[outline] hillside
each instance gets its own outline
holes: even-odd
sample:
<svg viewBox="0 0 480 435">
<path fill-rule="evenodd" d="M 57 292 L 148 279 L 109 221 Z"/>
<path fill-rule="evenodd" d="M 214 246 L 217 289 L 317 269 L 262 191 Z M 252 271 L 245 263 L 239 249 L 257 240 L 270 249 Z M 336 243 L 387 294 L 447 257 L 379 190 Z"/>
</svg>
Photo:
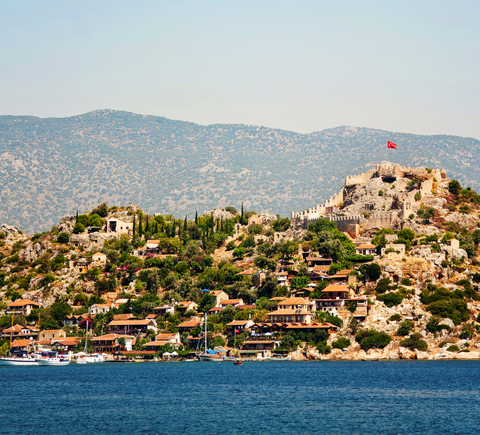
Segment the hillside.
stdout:
<svg viewBox="0 0 480 435">
<path fill-rule="evenodd" d="M 447 169 L 449 176 L 478 189 L 480 185 L 480 142 L 474 139 L 449 136 L 422 136 L 362 128 L 342 127 L 309 134 L 302 134 L 270 128 L 244 125 L 213 125 L 205 126 L 153 116 L 148 116 L 109 110 L 102 110 L 68 118 L 39 118 L 23 116 L 0 116 L 0 221 L 30 232 L 36 232 L 50 228 L 63 215 L 89 210 L 102 201 L 112 204 L 136 203 L 147 212 L 190 214 L 228 205 L 238 206 L 243 201 L 247 209 L 260 210 L 287 215 L 323 201 L 340 188 L 346 176 L 370 168 L 387 157 L 386 139 L 399 143 L 398 151 L 389 151 L 388 159 L 405 166 L 427 166 Z"/>
<path fill-rule="evenodd" d="M 145 357 L 153 358 L 177 348 L 184 358 L 197 348 L 202 313 L 209 311 L 210 346 L 228 350 L 235 344 L 248 356 L 270 357 L 272 351 L 288 353 L 292 359 L 319 359 L 480 358 L 479 226 L 480 194 L 465 188 L 438 169 L 406 168 L 387 163 L 347 179 L 341 190 L 345 198 L 325 216 L 305 215 L 310 221 L 291 222 L 267 213 L 254 214 L 231 208 L 188 219 L 143 213 L 137 206 L 112 207 L 102 204 L 87 214 L 65 217 L 48 232 L 29 236 L 8 225 L 0 226 L 0 354 L 10 350 L 10 336 L 14 347 L 28 351 L 37 345 L 35 337 L 58 332 L 65 335 L 42 340 L 39 345 L 72 351 L 84 349 L 86 323 L 90 323 L 91 341 L 96 350 L 110 353 L 109 358 L 119 358 L 115 352 L 131 345 L 134 352 L 148 351 Z M 361 211 L 373 205 L 388 214 L 388 219 Z M 111 340 L 107 348 L 102 347 L 102 341 Z M 9 327 L 14 320 L 15 336 Z M 239 333 L 234 335 L 232 327 L 239 328 Z"/>
</svg>

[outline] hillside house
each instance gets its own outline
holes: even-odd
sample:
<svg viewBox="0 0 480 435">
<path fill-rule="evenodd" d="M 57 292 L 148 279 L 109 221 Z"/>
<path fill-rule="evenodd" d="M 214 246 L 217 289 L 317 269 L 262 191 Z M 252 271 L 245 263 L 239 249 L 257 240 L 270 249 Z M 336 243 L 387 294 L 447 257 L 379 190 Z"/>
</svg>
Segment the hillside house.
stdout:
<svg viewBox="0 0 480 435">
<path fill-rule="evenodd" d="M 319 257 L 313 256 L 307 256 L 305 260 L 307 264 L 307 266 L 311 267 L 318 266 L 330 266 L 332 262 L 332 259 L 330 258 Z"/>
<path fill-rule="evenodd" d="M 26 316 L 30 315 L 33 309 L 40 308 L 42 307 L 42 304 L 29 300 L 24 299 L 20 299 L 15 301 L 8 304 L 5 311 L 5 315 L 20 314 Z"/>
<path fill-rule="evenodd" d="M 233 321 L 227 324 L 226 327 L 228 331 L 232 333 L 236 330 L 240 332 L 240 333 L 245 331 L 246 330 L 250 330 L 255 323 L 251 320 L 233 320 Z"/>
<path fill-rule="evenodd" d="M 175 306 L 173 305 L 166 305 L 162 306 L 156 307 L 154 309 L 154 313 L 157 315 L 164 315 L 168 313 L 172 315 L 174 315 L 175 311 Z"/>
<path fill-rule="evenodd" d="M 35 343 L 33 340 L 27 339 L 18 339 L 14 341 L 13 341 L 11 346 L 10 351 L 13 354 L 22 354 L 27 353 L 33 350 Z"/>
<path fill-rule="evenodd" d="M 39 336 L 39 340 L 41 344 L 46 344 L 47 341 L 50 344 L 53 339 L 67 338 L 66 337 L 66 333 L 63 329 L 60 329 L 56 330 L 44 330 L 40 332 Z"/>
<path fill-rule="evenodd" d="M 189 311 L 196 311 L 198 308 L 198 304 L 194 302 L 190 301 L 185 301 L 183 302 L 179 302 L 176 306 L 177 311 L 182 315 Z"/>
<path fill-rule="evenodd" d="M 296 297 L 292 297 L 283 300 L 279 302 L 276 309 L 266 314 L 270 322 L 275 323 L 311 323 L 312 317 L 312 306 L 314 302 L 304 298 Z"/>
<path fill-rule="evenodd" d="M 178 329 L 180 334 L 184 333 L 185 332 L 189 332 L 194 328 L 200 324 L 200 320 L 194 319 L 181 323 L 178 325 L 177 326 Z"/>
<path fill-rule="evenodd" d="M 220 302 L 224 301 L 229 299 L 229 295 L 225 292 L 223 290 L 220 290 L 216 291 L 210 291 L 210 294 L 214 296 L 215 298 L 215 305 L 216 307 L 220 307 Z"/>
<path fill-rule="evenodd" d="M 133 222 L 125 222 L 115 218 L 110 218 L 112 219 L 107 220 L 106 229 L 107 233 L 128 234 L 132 234 L 133 230 Z"/>
<path fill-rule="evenodd" d="M 34 327 L 24 326 L 18 324 L 11 327 L 3 330 L 1 336 L 2 339 L 8 339 L 12 336 L 12 339 L 20 338 L 24 338 L 35 339 L 38 337 L 38 328 Z"/>
<path fill-rule="evenodd" d="M 372 244 L 364 244 L 357 246 L 355 249 L 357 255 L 376 255 L 376 246 Z"/>
<path fill-rule="evenodd" d="M 150 329 L 156 332 L 157 330 L 157 326 L 155 321 L 151 319 L 145 320 L 133 319 L 128 320 L 115 320 L 111 321 L 108 325 L 108 330 L 110 334 L 122 334 L 126 335 L 139 334 L 141 333 L 144 334 Z"/>
<path fill-rule="evenodd" d="M 54 349 L 60 350 L 64 352 L 68 352 L 73 351 L 76 346 L 81 342 L 81 338 L 79 337 L 66 337 L 68 338 L 64 338 L 52 339 L 51 344 L 51 348 Z"/>
<path fill-rule="evenodd" d="M 69 326 L 78 326 L 80 322 L 81 322 L 85 319 L 88 318 L 88 314 L 82 314 L 78 315 L 72 314 L 73 315 L 68 315 L 64 317 L 63 321 L 63 325 L 64 327 Z"/>
<path fill-rule="evenodd" d="M 101 264 L 106 264 L 107 258 L 107 257 L 104 253 L 98 252 L 92 255 L 92 261 Z"/>
<path fill-rule="evenodd" d="M 112 302 L 113 303 L 107 304 L 94 304 L 90 307 L 89 308 L 89 315 L 94 316 L 98 314 L 105 314 L 113 308 L 118 308 L 118 305 L 117 305 Z"/>
<path fill-rule="evenodd" d="M 222 300 L 219 305 L 219 309 L 220 307 L 222 309 L 228 307 L 226 306 L 238 307 L 242 305 L 244 305 L 244 303 L 243 299 L 228 299 L 226 300 Z"/>
</svg>

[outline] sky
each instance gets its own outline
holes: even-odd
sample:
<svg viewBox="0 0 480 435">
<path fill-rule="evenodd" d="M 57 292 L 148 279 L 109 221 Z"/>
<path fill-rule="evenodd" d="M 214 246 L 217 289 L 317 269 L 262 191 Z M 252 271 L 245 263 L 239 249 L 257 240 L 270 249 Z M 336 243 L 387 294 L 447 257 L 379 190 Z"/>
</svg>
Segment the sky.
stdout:
<svg viewBox="0 0 480 435">
<path fill-rule="evenodd" d="M 305 133 L 346 125 L 420 134 L 447 134 L 480 138 L 480 1 L 432 1 L 322 1 L 243 0 L 231 1 L 137 1 L 1 0 L 0 8 L 0 115 L 32 115 L 42 117 L 66 117 L 101 109 L 113 109 L 160 116 L 203 124 L 227 123 L 260 125 Z"/>
</svg>

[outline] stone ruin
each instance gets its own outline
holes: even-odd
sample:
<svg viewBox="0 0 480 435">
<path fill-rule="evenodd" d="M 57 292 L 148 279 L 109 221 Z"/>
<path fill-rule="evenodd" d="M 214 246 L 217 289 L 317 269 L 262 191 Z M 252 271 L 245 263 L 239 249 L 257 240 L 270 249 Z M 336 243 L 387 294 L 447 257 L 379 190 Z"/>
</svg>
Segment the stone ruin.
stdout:
<svg viewBox="0 0 480 435">
<path fill-rule="evenodd" d="M 345 231 L 355 237 L 363 230 L 377 228 L 392 227 L 401 220 L 406 218 L 420 207 L 421 201 L 416 199 L 417 192 L 420 192 L 420 198 L 431 195 L 438 187 L 439 183 L 446 180 L 446 170 L 419 168 L 408 168 L 387 162 L 376 165 L 376 168 L 361 174 L 346 177 L 344 185 L 338 194 L 331 197 L 322 205 L 300 212 L 291 212 L 291 224 L 293 229 L 307 229 L 309 224 L 317 222 L 321 217 L 335 222 L 340 231 Z M 411 180 L 418 180 L 414 188 L 407 188 Z"/>
</svg>

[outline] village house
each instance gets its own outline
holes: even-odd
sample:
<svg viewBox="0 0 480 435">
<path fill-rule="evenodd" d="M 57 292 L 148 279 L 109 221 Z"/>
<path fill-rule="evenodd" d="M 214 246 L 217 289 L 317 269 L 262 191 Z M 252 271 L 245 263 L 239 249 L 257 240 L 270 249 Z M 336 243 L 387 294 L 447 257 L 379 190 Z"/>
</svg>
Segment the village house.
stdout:
<svg viewBox="0 0 480 435">
<path fill-rule="evenodd" d="M 278 343 L 273 340 L 246 340 L 242 343 L 241 352 L 243 354 L 256 354 L 260 353 L 263 356 L 265 356 L 266 351 L 272 351 L 278 347 Z"/>
<path fill-rule="evenodd" d="M 151 350 L 158 351 L 161 346 L 168 344 L 174 348 L 178 348 L 182 344 L 180 339 L 180 335 L 177 331 L 177 333 L 162 333 L 156 336 L 154 341 L 144 344 L 145 350 Z"/>
<path fill-rule="evenodd" d="M 210 294 L 214 296 L 215 298 L 215 305 L 216 307 L 220 307 L 220 302 L 229 299 L 229 295 L 225 292 L 223 290 L 219 290 L 217 291 L 210 291 Z"/>
<path fill-rule="evenodd" d="M 112 302 L 113 303 L 107 304 L 94 304 L 88 309 L 89 315 L 94 316 L 98 314 L 105 314 L 113 308 L 118 308 L 118 305 L 117 305 Z"/>
<path fill-rule="evenodd" d="M 307 264 L 308 267 L 321 266 L 330 266 L 332 262 L 332 258 L 328 258 L 313 256 L 307 256 L 305 260 Z"/>
<path fill-rule="evenodd" d="M 267 313 L 267 317 L 269 317 L 269 321 L 279 323 L 311 323 L 312 317 L 312 305 L 314 302 L 304 298 L 296 297 L 285 299 L 279 302 L 275 310 Z"/>
<path fill-rule="evenodd" d="M 81 342 L 81 338 L 79 337 L 65 337 L 67 338 L 62 338 L 52 339 L 51 344 L 51 348 L 65 352 L 68 352 L 73 351 L 76 346 Z"/>
<path fill-rule="evenodd" d="M 73 315 L 68 315 L 64 317 L 63 321 L 63 325 L 64 327 L 69 326 L 78 326 L 80 322 L 87 318 L 88 318 L 88 314 L 82 314 L 78 315 L 72 314 Z"/>
<path fill-rule="evenodd" d="M 155 332 L 157 331 L 157 326 L 155 321 L 151 319 L 146 320 L 132 319 L 127 320 L 115 320 L 111 321 L 108 325 L 108 330 L 110 334 L 123 334 L 127 335 L 132 334 L 138 334 L 140 333 L 145 334 L 149 329 Z"/>
<path fill-rule="evenodd" d="M 126 335 L 111 333 L 97 337 L 91 338 L 91 340 L 94 351 L 99 353 L 104 352 L 116 352 L 121 350 L 132 351 L 136 338 L 130 335 Z M 120 339 L 122 339 L 126 342 L 123 350 L 120 343 Z"/>
<path fill-rule="evenodd" d="M 152 254 L 156 254 L 160 253 L 159 245 L 160 241 L 161 240 L 147 240 L 145 247 L 145 250 L 148 255 L 148 253 Z"/>
<path fill-rule="evenodd" d="M 107 258 L 107 257 L 104 253 L 98 252 L 92 255 L 92 261 L 98 263 L 102 264 L 106 264 Z"/>
<path fill-rule="evenodd" d="M 106 229 L 107 233 L 129 234 L 129 235 L 132 234 L 133 224 L 133 222 L 128 222 L 128 223 L 115 218 L 110 218 L 112 219 L 107 220 Z"/>
<path fill-rule="evenodd" d="M 177 326 L 178 329 L 180 334 L 184 333 L 185 332 L 189 332 L 194 328 L 200 324 L 200 320 L 196 319 L 194 319 L 181 323 L 178 325 Z"/>
<path fill-rule="evenodd" d="M 15 301 L 8 304 L 4 315 L 21 314 L 25 316 L 29 316 L 33 309 L 40 308 L 42 307 L 42 304 L 29 300 L 24 299 L 20 299 Z"/>
<path fill-rule="evenodd" d="M 164 315 L 168 313 L 172 315 L 176 314 L 175 313 L 175 307 L 172 303 L 172 305 L 167 305 L 156 307 L 154 309 L 154 313 L 157 315 Z"/>
<path fill-rule="evenodd" d="M 338 310 L 345 305 L 345 301 L 349 298 L 350 293 L 354 290 L 348 285 L 339 285 L 336 284 L 327 286 L 325 289 L 322 290 L 323 299 L 315 299 L 316 311 L 328 312 L 329 314 L 337 316 Z"/>
<path fill-rule="evenodd" d="M 219 305 L 219 308 L 223 308 L 222 309 L 228 306 L 237 307 L 238 307 L 245 304 L 244 303 L 243 299 L 230 299 L 226 300 L 222 300 Z"/>
<path fill-rule="evenodd" d="M 357 255 L 376 255 L 376 246 L 372 244 L 364 244 L 357 246 L 355 249 Z"/>
<path fill-rule="evenodd" d="M 303 332 L 305 333 L 310 332 L 314 332 L 319 329 L 324 330 L 329 334 L 336 333 L 339 327 L 331 323 L 326 322 L 324 323 L 302 324 L 291 324 L 286 327 L 286 331 Z"/>
<path fill-rule="evenodd" d="M 198 308 L 198 304 L 194 302 L 190 301 L 185 301 L 183 302 L 179 302 L 176 306 L 177 311 L 182 315 L 189 311 L 196 311 Z"/>
<path fill-rule="evenodd" d="M 86 273 L 88 270 L 88 266 L 89 266 L 88 262 L 85 258 L 81 258 L 75 263 L 75 267 L 76 271 L 80 274 L 82 273 Z"/>
<path fill-rule="evenodd" d="M 13 354 L 18 354 L 27 353 L 33 350 L 35 342 L 33 340 L 27 339 L 18 339 L 14 341 L 13 341 L 11 346 L 10 351 Z"/>
<path fill-rule="evenodd" d="M 134 315 L 130 313 L 125 313 L 127 314 L 118 314 L 114 315 L 113 320 L 126 320 L 137 319 Z"/>
<path fill-rule="evenodd" d="M 35 327 L 23 326 L 18 324 L 11 327 L 3 330 L 1 336 L 2 339 L 8 339 L 12 336 L 12 339 L 21 338 L 37 339 L 38 335 L 38 329 Z"/>
<path fill-rule="evenodd" d="M 251 320 L 234 320 L 226 325 L 227 330 L 232 333 L 236 330 L 240 332 L 240 333 L 245 331 L 245 330 L 249 331 L 254 324 L 255 323 Z"/>
<path fill-rule="evenodd" d="M 53 339 L 66 338 L 66 333 L 63 329 L 59 329 L 57 330 L 44 330 L 40 332 L 39 336 L 39 340 L 41 344 L 45 344 L 41 342 L 47 342 L 50 344 L 52 340 Z"/>
</svg>

